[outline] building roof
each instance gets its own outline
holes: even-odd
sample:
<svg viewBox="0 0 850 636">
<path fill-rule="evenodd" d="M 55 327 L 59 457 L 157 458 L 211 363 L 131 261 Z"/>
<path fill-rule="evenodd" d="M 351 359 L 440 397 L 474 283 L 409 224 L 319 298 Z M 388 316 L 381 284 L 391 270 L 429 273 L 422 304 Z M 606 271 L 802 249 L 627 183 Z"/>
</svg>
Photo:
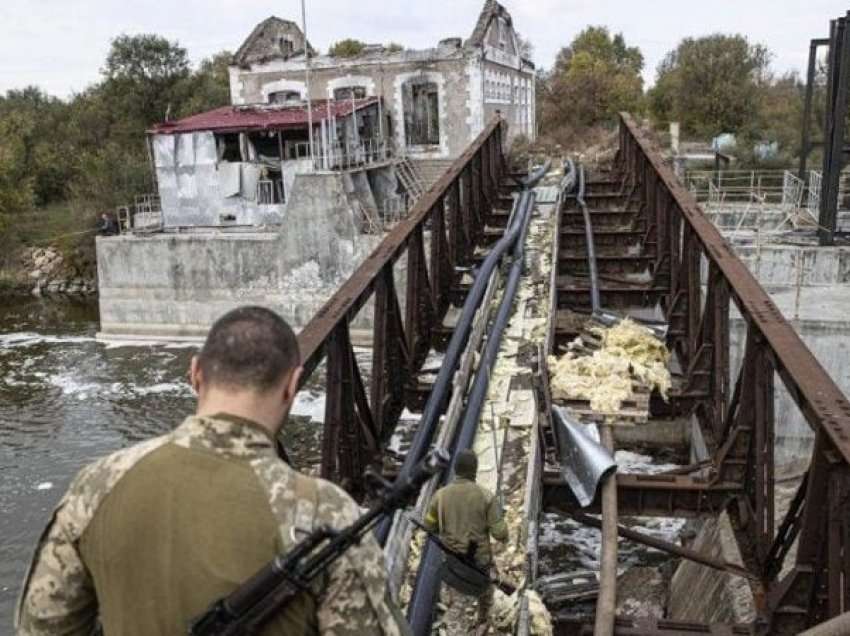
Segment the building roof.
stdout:
<svg viewBox="0 0 850 636">
<path fill-rule="evenodd" d="M 203 131 L 222 132 L 242 132 L 306 128 L 308 124 L 308 112 L 306 105 L 290 106 L 255 105 L 253 106 L 226 106 L 178 120 L 157 124 L 147 132 L 154 134 L 174 134 Z M 313 100 L 312 105 L 312 120 L 315 125 L 331 116 L 338 118 L 345 117 L 356 111 L 376 103 L 379 98 L 374 96 L 360 99 L 328 100 Z"/>
<path fill-rule="evenodd" d="M 279 27 L 290 29 L 295 32 L 303 39 L 303 33 L 300 28 L 295 22 L 274 16 L 270 16 L 256 25 L 249 35 L 233 56 L 232 63 L 241 66 L 247 66 L 253 61 L 266 61 L 270 59 L 286 59 L 304 54 L 304 46 L 287 54 L 278 50 L 267 50 L 264 54 L 259 54 L 256 60 L 251 59 L 251 50 L 263 37 L 267 30 Z M 307 40 L 306 45 L 312 56 L 317 54 Z"/>
<path fill-rule="evenodd" d="M 466 42 L 467 46 L 482 46 L 489 26 L 492 21 L 498 17 L 504 18 L 509 25 L 512 25 L 512 19 L 509 13 L 505 7 L 495 0 L 486 0 L 475 26 L 471 36 Z"/>
</svg>

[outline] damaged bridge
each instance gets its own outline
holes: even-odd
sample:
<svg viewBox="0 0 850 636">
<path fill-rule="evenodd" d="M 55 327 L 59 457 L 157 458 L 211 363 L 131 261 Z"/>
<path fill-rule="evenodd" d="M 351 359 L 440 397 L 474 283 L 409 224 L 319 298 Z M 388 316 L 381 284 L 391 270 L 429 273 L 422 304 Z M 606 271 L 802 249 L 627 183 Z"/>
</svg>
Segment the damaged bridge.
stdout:
<svg viewBox="0 0 850 636">
<path fill-rule="evenodd" d="M 504 122 L 494 119 L 303 329 L 298 337 L 308 377 L 323 370 L 327 393 L 320 472 L 362 500 L 368 497 L 365 469 L 377 469 L 390 478 L 404 473 L 433 444 L 474 448 L 482 460 L 482 481 L 502 493 L 512 534 L 509 544 L 496 558 L 500 571 L 523 589 L 541 591 L 545 610 L 536 595 L 518 595 L 512 611 L 493 618 L 498 633 L 545 633 L 539 623 L 543 615 L 557 634 L 593 634 L 596 609 L 582 615 L 543 592 L 544 570 L 570 573 L 573 563 L 556 561 L 569 547 L 543 549 L 543 526 L 560 517 L 582 527 L 605 523 L 602 487 L 583 503 L 563 475 L 568 456 L 552 415 L 552 401 L 584 428 L 597 423 L 612 428 L 614 449 L 652 453 L 679 444 L 685 459 L 659 471 L 634 471 L 614 453 L 619 466 L 613 479 L 621 541 L 644 544 L 675 559 L 675 572 L 659 583 L 669 601 L 659 612 L 640 615 L 611 606 L 604 610 L 615 634 L 766 634 L 827 633 L 816 626 L 850 611 L 850 404 L 759 283 L 661 157 L 658 147 L 627 113 L 621 116 L 617 159 L 607 169 L 590 171 L 580 185 L 574 172 L 513 174 L 503 153 Z M 601 413 L 586 401 L 553 396 L 548 359 L 570 347 L 580 355 L 591 355 L 609 317 L 634 319 L 662 336 L 671 382 L 666 391 L 644 386 L 612 412 Z M 405 606 L 416 634 L 430 633 L 438 616 L 439 568 L 427 565 L 421 538 L 402 516 L 381 526 L 394 593 Z M 779 409 L 793 409 L 812 431 L 811 456 L 790 476 L 777 458 Z M 665 541 L 639 530 L 639 519 L 687 519 L 691 531 Z M 367 357 L 352 345 L 352 324 L 369 311 L 373 345 Z M 586 601 L 620 585 L 603 574 L 589 583 L 566 582 Z M 746 608 L 736 613 L 718 605 L 734 594 Z M 430 487 L 411 515 L 423 509 Z"/>
</svg>

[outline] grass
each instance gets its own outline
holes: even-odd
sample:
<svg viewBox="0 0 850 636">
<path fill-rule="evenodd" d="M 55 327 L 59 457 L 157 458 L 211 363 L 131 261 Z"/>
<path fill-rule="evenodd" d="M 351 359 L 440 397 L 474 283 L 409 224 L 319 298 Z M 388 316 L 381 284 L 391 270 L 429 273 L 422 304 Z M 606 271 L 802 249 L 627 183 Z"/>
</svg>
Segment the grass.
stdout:
<svg viewBox="0 0 850 636">
<path fill-rule="evenodd" d="M 67 203 L 50 205 L 27 213 L 4 215 L 2 219 L 2 236 L 0 236 L 0 291 L 16 285 L 21 276 L 21 255 L 23 250 L 29 247 L 41 247 L 54 246 L 70 260 L 76 260 L 77 252 L 81 250 L 85 254 L 93 255 L 97 221 L 95 212 Z"/>
<path fill-rule="evenodd" d="M 66 203 L 51 205 L 35 211 L 8 217 L 8 228 L 16 237 L 19 244 L 23 247 L 43 247 L 49 245 L 57 245 L 61 247 L 78 244 L 81 239 L 94 236 L 97 222 L 96 216 L 93 212 L 81 209 Z"/>
</svg>

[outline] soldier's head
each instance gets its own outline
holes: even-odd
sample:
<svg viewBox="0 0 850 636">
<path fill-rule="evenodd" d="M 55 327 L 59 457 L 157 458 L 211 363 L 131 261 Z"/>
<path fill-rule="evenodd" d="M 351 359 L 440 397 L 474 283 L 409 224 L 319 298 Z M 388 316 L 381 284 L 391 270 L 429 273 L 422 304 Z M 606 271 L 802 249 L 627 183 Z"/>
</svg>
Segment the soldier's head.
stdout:
<svg viewBox="0 0 850 636">
<path fill-rule="evenodd" d="M 474 451 L 466 449 L 468 450 L 463 450 L 458 453 L 455 466 L 455 472 L 458 477 L 474 480 L 476 479 L 478 464 L 477 456 Z"/>
<path fill-rule="evenodd" d="M 301 374 L 300 357 L 297 340 L 291 327 L 279 316 L 269 309 L 253 306 L 246 306 L 230 311 L 214 323 L 200 352 L 192 359 L 190 371 L 191 384 L 198 395 L 198 413 L 209 415 L 220 411 L 247 417 L 276 430 L 283 422 L 296 395 Z"/>
</svg>

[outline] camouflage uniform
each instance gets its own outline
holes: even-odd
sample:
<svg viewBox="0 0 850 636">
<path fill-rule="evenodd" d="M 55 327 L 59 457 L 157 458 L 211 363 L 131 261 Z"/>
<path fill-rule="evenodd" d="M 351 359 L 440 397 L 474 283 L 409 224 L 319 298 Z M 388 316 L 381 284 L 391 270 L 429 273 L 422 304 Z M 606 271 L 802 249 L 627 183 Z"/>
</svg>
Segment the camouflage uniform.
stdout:
<svg viewBox="0 0 850 636">
<path fill-rule="evenodd" d="M 122 450 L 88 465 L 76 476 L 41 537 L 23 587 L 15 622 L 18 635 L 88 634 L 99 619 L 106 634 L 185 634 L 189 619 L 203 611 L 216 598 L 228 593 L 281 551 L 288 550 L 303 532 L 325 524 L 342 528 L 360 515 L 359 509 L 346 493 L 331 483 L 299 474 L 277 458 L 271 437 L 255 423 L 223 414 L 210 417 L 190 417 L 172 433 Z M 339 559 L 311 593 L 303 592 L 264 629 L 262 634 L 400 634 L 407 630 L 387 596 L 383 554 L 371 535 Z"/>
</svg>

